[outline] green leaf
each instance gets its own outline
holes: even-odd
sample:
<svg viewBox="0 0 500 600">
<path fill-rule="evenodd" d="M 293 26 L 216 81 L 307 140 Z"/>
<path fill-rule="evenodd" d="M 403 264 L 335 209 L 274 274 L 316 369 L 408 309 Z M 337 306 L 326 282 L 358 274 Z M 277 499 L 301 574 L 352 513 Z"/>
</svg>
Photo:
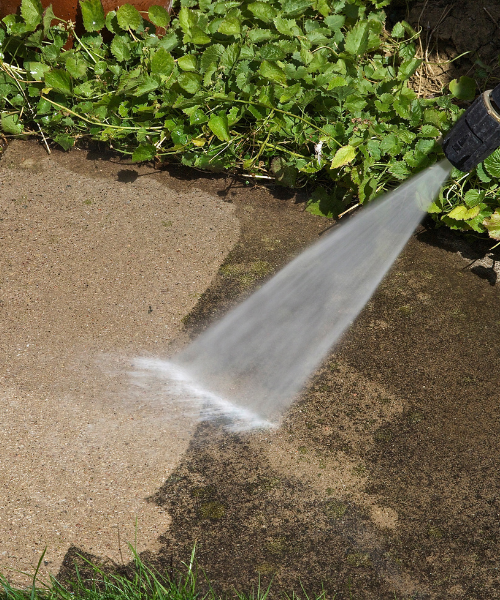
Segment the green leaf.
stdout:
<svg viewBox="0 0 500 600">
<path fill-rule="evenodd" d="M 413 76 L 419 68 L 423 62 L 423 59 L 412 58 L 412 59 L 403 62 L 400 66 L 398 70 L 398 80 L 406 80 Z"/>
<path fill-rule="evenodd" d="M 301 15 L 309 8 L 311 8 L 312 2 L 311 0 L 284 0 L 281 4 L 284 16 L 292 17 L 296 17 Z"/>
<path fill-rule="evenodd" d="M 105 19 L 105 25 L 109 32 L 117 34 L 123 31 L 120 27 L 117 20 L 116 15 L 116 11 L 112 10 L 107 13 Z"/>
<path fill-rule="evenodd" d="M 452 219 L 461 221 L 471 219 L 477 216 L 480 211 L 480 207 L 476 206 L 472 208 L 467 208 L 467 206 L 459 205 L 449 212 L 447 216 Z"/>
<path fill-rule="evenodd" d="M 294 187 L 296 180 L 298 172 L 297 168 L 294 165 L 288 164 L 286 160 L 281 157 L 275 157 L 271 162 L 271 171 L 275 177 L 276 182 L 280 185 L 287 187 Z"/>
<path fill-rule="evenodd" d="M 205 45 L 211 43 L 211 38 L 202 30 L 197 26 L 192 26 L 189 32 L 190 41 L 196 45 Z"/>
<path fill-rule="evenodd" d="M 80 0 L 80 7 L 82 15 L 84 27 L 87 32 L 99 31 L 105 27 L 105 20 L 103 7 L 100 0 Z"/>
<path fill-rule="evenodd" d="M 185 71 L 198 72 L 197 63 L 197 59 L 195 55 L 189 54 L 185 54 L 187 55 L 182 56 L 177 60 L 179 68 Z"/>
<path fill-rule="evenodd" d="M 69 57 L 66 61 L 66 69 L 73 78 L 80 79 L 84 77 L 87 71 L 88 65 L 84 59 L 77 55 L 74 55 Z"/>
<path fill-rule="evenodd" d="M 397 179 L 402 180 L 406 179 L 410 175 L 410 171 L 404 161 L 397 161 L 392 163 L 389 168 L 389 172 L 394 175 Z"/>
<path fill-rule="evenodd" d="M 405 36 L 405 29 L 402 23 L 398 21 L 394 26 L 391 33 L 392 37 L 397 39 L 406 37 Z"/>
<path fill-rule="evenodd" d="M 132 157 L 132 162 L 143 162 L 152 160 L 156 156 L 157 150 L 154 145 L 145 143 L 146 144 L 140 144 L 134 151 Z"/>
<path fill-rule="evenodd" d="M 209 120 L 208 125 L 211 130 L 216 136 L 219 140 L 229 142 L 231 138 L 229 131 L 228 118 L 226 114 L 220 112 L 216 115 L 212 114 Z"/>
<path fill-rule="evenodd" d="M 465 101 L 470 101 L 474 99 L 476 94 L 476 85 L 475 80 L 469 77 L 463 76 L 459 80 L 455 79 L 450 82 L 449 87 L 451 94 L 456 98 Z"/>
<path fill-rule="evenodd" d="M 360 21 L 346 34 L 345 41 L 345 51 L 354 56 L 360 56 L 364 54 L 368 47 L 368 42 L 370 30 L 370 26 L 368 21 Z"/>
<path fill-rule="evenodd" d="M 306 206 L 306 211 L 312 214 L 329 218 L 336 218 L 345 208 L 341 201 L 336 198 L 335 194 L 329 194 L 322 186 L 318 186 L 311 195 L 311 197 Z"/>
<path fill-rule="evenodd" d="M 130 47 L 128 39 L 128 36 L 122 35 L 115 35 L 110 46 L 111 52 L 119 62 L 124 62 L 130 60 Z"/>
<path fill-rule="evenodd" d="M 142 18 L 139 12 L 135 7 L 130 4 L 124 4 L 118 8 L 117 13 L 117 18 L 119 26 L 123 29 L 128 29 L 135 30 L 139 29 L 142 23 Z"/>
<path fill-rule="evenodd" d="M 235 16 L 228 15 L 221 23 L 218 28 L 218 32 L 226 35 L 235 36 L 241 34 L 241 22 L 239 18 Z"/>
<path fill-rule="evenodd" d="M 251 3 L 247 6 L 248 10 L 253 13 L 255 17 L 266 23 L 270 23 L 278 15 L 277 11 L 268 3 L 259 1 Z"/>
<path fill-rule="evenodd" d="M 356 151 L 354 147 L 348 145 L 338 149 L 333 159 L 331 164 L 331 168 L 334 169 L 339 168 L 346 165 L 354 160 L 356 156 Z"/>
<path fill-rule="evenodd" d="M 492 153 L 483 163 L 484 166 L 488 174 L 494 178 L 500 178 L 500 148 Z"/>
<path fill-rule="evenodd" d="M 164 49 L 160 47 L 154 53 L 151 59 L 151 73 L 165 76 L 169 76 L 174 70 L 175 64 L 173 57 Z"/>
<path fill-rule="evenodd" d="M 279 33 L 289 37 L 294 37 L 302 35 L 303 33 L 300 28 L 297 24 L 295 20 L 288 20 L 279 16 L 274 19 L 275 26 Z"/>
<path fill-rule="evenodd" d="M 260 54 L 261 58 L 270 61 L 274 61 L 283 60 L 286 56 L 285 52 L 281 48 L 275 44 L 265 44 L 260 50 Z"/>
<path fill-rule="evenodd" d="M 336 32 L 340 31 L 343 26 L 344 28 L 346 17 L 342 15 L 337 14 L 335 15 L 331 15 L 327 17 L 324 21 L 329 29 Z"/>
<path fill-rule="evenodd" d="M 1 120 L 0 123 L 2 131 L 7 134 L 14 135 L 19 135 L 23 130 L 23 125 L 21 121 L 20 123 L 19 115 L 16 114 L 12 115 L 2 112 L 0 116 Z"/>
<path fill-rule="evenodd" d="M 43 36 L 46 37 L 48 36 L 48 33 L 52 23 L 55 17 L 52 7 L 52 5 L 49 5 L 45 10 L 42 21 L 43 27 Z"/>
<path fill-rule="evenodd" d="M 275 63 L 264 60 L 261 64 L 259 68 L 259 73 L 265 78 L 280 84 L 281 85 L 286 85 L 287 78 L 285 72 L 278 66 Z"/>
<path fill-rule="evenodd" d="M 424 138 L 437 138 L 439 137 L 441 133 L 437 128 L 432 125 L 423 125 L 420 132 L 420 136 Z"/>
<path fill-rule="evenodd" d="M 464 201 L 468 208 L 473 208 L 477 206 L 483 202 L 485 195 L 485 191 L 475 189 L 467 191 L 464 197 Z M 472 218 L 471 216 L 467 218 Z"/>
<path fill-rule="evenodd" d="M 201 76 L 195 73 L 191 72 L 184 72 L 179 75 L 178 80 L 178 84 L 186 91 L 191 94 L 198 92 L 201 87 Z"/>
<path fill-rule="evenodd" d="M 71 79 L 69 73 L 63 70 L 59 69 L 55 69 L 47 73 L 46 72 L 44 79 L 46 86 L 51 88 L 55 91 L 65 95 L 72 95 L 73 92 Z"/>
<path fill-rule="evenodd" d="M 60 133 L 62 134 L 59 134 L 54 137 L 54 141 L 57 143 L 66 151 L 70 150 L 74 145 L 75 143 L 75 138 L 68 134 Z"/>
<path fill-rule="evenodd" d="M 39 81 L 43 80 L 44 74 L 50 70 L 50 66 L 40 62 L 32 61 L 25 63 L 24 67 L 33 79 Z"/>
<path fill-rule="evenodd" d="M 38 25 L 42 22 L 43 10 L 42 5 L 40 0 L 22 0 L 21 5 L 21 14 L 26 24 L 27 28 L 31 31 L 35 30 Z"/>
<path fill-rule="evenodd" d="M 484 183 L 489 183 L 493 180 L 492 179 L 485 171 L 483 163 L 481 163 L 477 166 L 476 171 L 478 178 Z"/>
<path fill-rule="evenodd" d="M 154 5 L 149 7 L 148 12 L 148 17 L 151 22 L 157 27 L 166 28 L 170 22 L 170 16 L 166 9 L 162 6 Z"/>
<path fill-rule="evenodd" d="M 221 56 L 224 51 L 224 47 L 220 44 L 213 44 L 206 49 L 203 53 L 201 57 L 200 66 L 200 73 L 206 73 L 212 64 L 218 64 Z"/>
</svg>

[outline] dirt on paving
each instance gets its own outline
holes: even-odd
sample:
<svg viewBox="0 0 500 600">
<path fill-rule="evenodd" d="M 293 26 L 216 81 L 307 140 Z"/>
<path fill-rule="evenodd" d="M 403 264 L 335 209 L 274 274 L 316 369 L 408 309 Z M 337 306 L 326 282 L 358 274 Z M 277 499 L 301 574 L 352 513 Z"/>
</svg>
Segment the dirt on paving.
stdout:
<svg viewBox="0 0 500 600">
<path fill-rule="evenodd" d="M 199 565 L 217 592 L 249 591 L 272 581 L 272 593 L 320 594 L 340 600 L 449 599 L 482 600 L 500 598 L 500 407 L 496 369 L 500 323 L 498 280 L 500 256 L 488 241 L 420 227 L 367 307 L 275 431 L 234 435 L 217 422 L 196 423 L 167 401 L 174 423 L 166 426 L 164 401 L 146 389 L 131 397 L 129 380 L 123 376 L 134 355 L 166 356 L 233 306 L 327 228 L 329 222 L 305 213 L 292 192 L 255 185 L 242 179 L 212 177 L 174 167 L 163 173 L 102 159 L 96 154 L 56 154 L 51 160 L 65 170 L 37 213 L 39 244 L 51 249 L 78 220 L 74 197 L 62 203 L 61 185 L 76 185 L 95 202 L 97 190 L 120 181 L 131 202 L 138 202 L 137 182 L 152 181 L 166 197 L 203 198 L 220 212 L 219 254 L 210 254 L 210 243 L 197 253 L 197 236 L 214 222 L 196 203 L 175 214 L 184 228 L 194 221 L 194 233 L 170 242 L 171 225 L 152 226 L 164 202 L 157 199 L 146 216 L 136 208 L 114 217 L 120 232 L 112 257 L 120 257 L 128 243 L 134 249 L 129 274 L 113 287 L 110 277 L 90 279 L 95 291 L 90 302 L 71 285 L 88 281 L 93 260 L 104 261 L 101 251 L 91 252 L 93 237 L 90 233 L 73 247 L 61 244 L 57 257 L 45 250 L 47 267 L 29 265 L 24 259 L 33 246 L 19 226 L 29 205 L 18 193 L 9 207 L 7 227 L 13 260 L 1 269 L 13 278 L 2 284 L 2 322 L 8 333 L 0 342 L 10 353 L 5 367 L 11 369 L 2 404 L 2 509 L 0 559 L 5 566 L 33 564 L 46 544 L 54 555 L 46 569 L 55 574 L 65 553 L 59 578 L 71 577 L 80 554 L 125 570 L 130 569 L 125 549 L 119 553 L 117 533 L 138 514 L 138 548 L 147 562 L 170 574 L 187 562 L 195 545 Z M 394 19 L 404 17 L 425 30 L 424 48 L 443 63 L 468 49 L 475 52 L 452 63 L 430 66 L 421 91 L 431 96 L 458 75 L 495 78 L 500 3 L 438 0 L 394 8 Z M 44 153 L 33 144 L 18 144 L 9 167 L 0 166 L 25 186 Z M 211 261 L 199 281 L 186 287 L 186 276 L 208 251 Z M 33 270 L 45 298 L 43 311 L 28 301 Z M 190 252 L 189 260 L 170 272 L 165 268 L 172 249 Z M 43 331 L 41 351 L 29 359 L 27 331 Z M 186 288 L 170 313 L 162 294 L 179 286 Z M 57 261 L 65 265 L 63 292 L 51 290 Z M 91 227 L 107 241 L 109 232 L 95 214 Z M 82 319 L 88 305 L 92 307 L 91 335 Z M 52 397 L 52 410 L 45 410 L 35 398 Z M 121 512 L 106 529 L 110 505 Z M 104 461 L 101 449 L 112 446 L 112 460 Z M 98 263 L 98 274 L 117 262 Z M 89 424 L 99 429 L 96 435 L 83 429 Z M 44 428 L 38 430 L 34 419 L 43 417 Z M 173 222 L 168 207 L 161 220 Z M 84 382 L 83 367 L 92 375 Z M 144 274 L 144 288 L 136 282 Z M 69 496 L 72 509 L 63 507 Z"/>
</svg>

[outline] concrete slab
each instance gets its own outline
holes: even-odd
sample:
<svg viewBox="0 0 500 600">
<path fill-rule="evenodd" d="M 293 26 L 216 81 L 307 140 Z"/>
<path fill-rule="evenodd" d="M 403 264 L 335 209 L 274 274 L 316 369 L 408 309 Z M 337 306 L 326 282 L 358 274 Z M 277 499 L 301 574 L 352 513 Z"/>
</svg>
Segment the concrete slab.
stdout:
<svg viewBox="0 0 500 600">
<path fill-rule="evenodd" d="M 194 430 L 194 421 L 169 404 L 146 402 L 143 394 L 130 394 L 130 359 L 138 354 L 161 353 L 181 341 L 182 318 L 192 309 L 240 235 L 233 205 L 192 185 L 184 192 L 166 187 L 151 168 L 124 168 L 123 164 L 90 160 L 86 152 L 47 155 L 36 143 L 13 142 L 0 161 L 0 549 L 0 570 L 20 582 L 24 579 L 6 569 L 30 570 L 47 546 L 42 573 L 56 573 L 67 550 L 73 544 L 86 551 L 118 561 L 128 542 L 136 543 L 139 551 L 153 548 L 157 536 L 168 527 L 170 515 L 147 500 L 177 465 Z"/>
</svg>

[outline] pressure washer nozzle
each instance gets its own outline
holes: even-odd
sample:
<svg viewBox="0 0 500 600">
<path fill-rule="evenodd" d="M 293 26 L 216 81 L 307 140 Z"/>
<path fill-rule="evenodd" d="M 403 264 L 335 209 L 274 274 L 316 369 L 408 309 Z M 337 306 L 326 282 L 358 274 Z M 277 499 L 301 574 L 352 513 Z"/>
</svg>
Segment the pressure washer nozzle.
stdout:
<svg viewBox="0 0 500 600">
<path fill-rule="evenodd" d="M 464 172 L 470 171 L 474 168 L 500 146 L 500 85 L 491 90 L 487 91 L 479 96 L 460 118 L 444 139 L 442 147 L 447 158 L 453 166 Z"/>
</svg>

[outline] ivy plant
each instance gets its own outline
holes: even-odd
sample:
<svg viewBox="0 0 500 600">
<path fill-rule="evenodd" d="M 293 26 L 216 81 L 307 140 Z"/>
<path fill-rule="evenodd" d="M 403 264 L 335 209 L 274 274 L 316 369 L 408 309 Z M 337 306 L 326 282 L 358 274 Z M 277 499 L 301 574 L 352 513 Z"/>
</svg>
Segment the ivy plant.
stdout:
<svg viewBox="0 0 500 600">
<path fill-rule="evenodd" d="M 202 169 L 230 171 L 273 178 L 279 184 L 292 187 L 308 186 L 314 190 L 308 205 L 309 211 L 335 217 L 355 202 L 364 203 L 443 157 L 438 138 L 452 126 L 462 111 L 453 100 L 472 91 L 467 81 L 454 82 L 452 92 L 433 99 L 419 98 L 410 83 L 422 63 L 415 47 L 418 34 L 403 20 L 388 30 L 383 9 L 389 0 L 179 0 L 172 15 L 158 5 L 143 13 L 128 4 L 105 14 L 100 0 L 80 0 L 83 31 L 54 15 L 51 7 L 43 11 L 40 0 L 22 0 L 20 14 L 5 17 L 0 27 L 0 126 L 6 136 L 36 135 L 67 150 L 84 139 L 102 142 L 137 161 L 173 160 Z M 496 209 L 496 178 L 500 171 L 500 156 L 494 155 L 472 175 L 458 173 L 430 209 L 437 220 L 450 226 L 500 235 L 500 209 Z"/>
</svg>

